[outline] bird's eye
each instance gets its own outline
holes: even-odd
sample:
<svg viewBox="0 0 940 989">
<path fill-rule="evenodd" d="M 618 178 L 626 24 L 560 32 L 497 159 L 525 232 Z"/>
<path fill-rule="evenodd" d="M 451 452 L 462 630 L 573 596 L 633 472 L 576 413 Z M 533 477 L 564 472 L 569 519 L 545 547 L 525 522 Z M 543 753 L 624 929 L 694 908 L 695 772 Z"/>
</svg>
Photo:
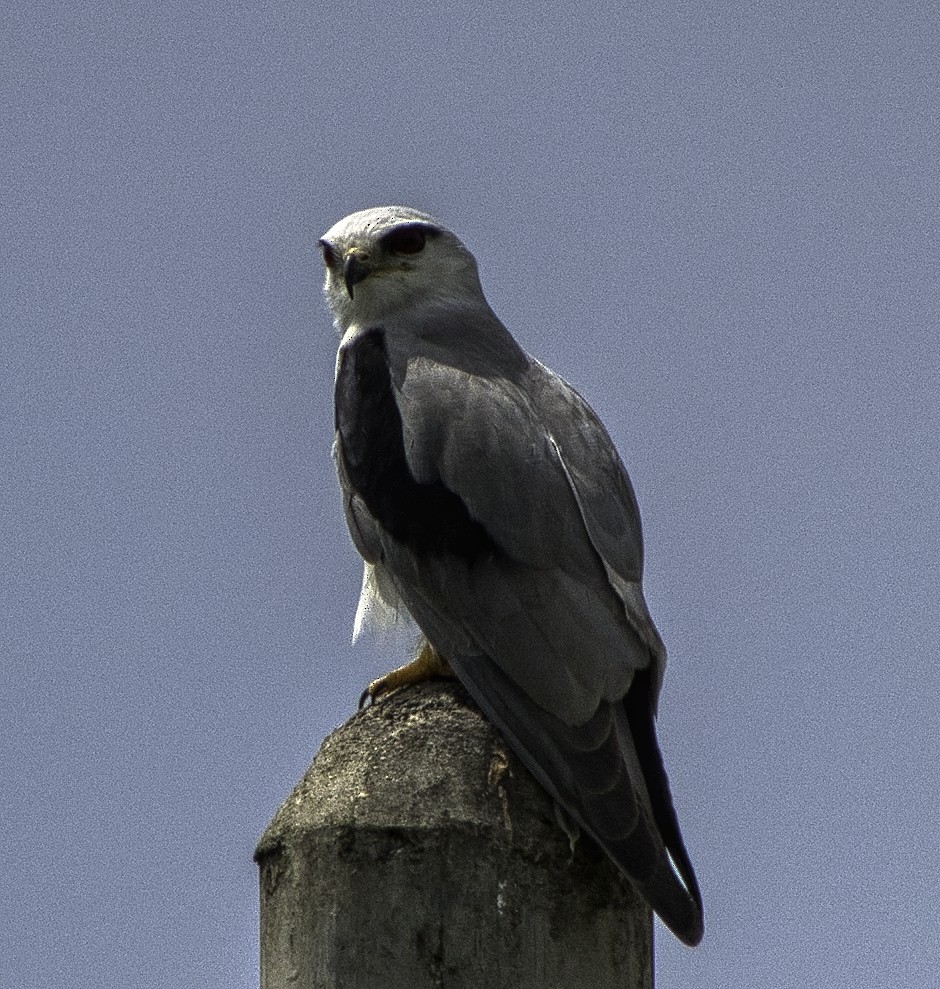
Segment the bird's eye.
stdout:
<svg viewBox="0 0 940 989">
<path fill-rule="evenodd" d="M 331 269 L 335 268 L 337 261 L 336 255 L 329 243 L 324 240 L 319 241 L 321 247 L 323 256 L 323 260 L 326 267 Z"/>
<path fill-rule="evenodd" d="M 402 254 L 416 254 L 421 252 L 425 247 L 427 236 L 427 230 L 421 225 L 414 224 L 395 228 L 383 237 L 381 241 L 383 247 L 392 252 Z"/>
</svg>

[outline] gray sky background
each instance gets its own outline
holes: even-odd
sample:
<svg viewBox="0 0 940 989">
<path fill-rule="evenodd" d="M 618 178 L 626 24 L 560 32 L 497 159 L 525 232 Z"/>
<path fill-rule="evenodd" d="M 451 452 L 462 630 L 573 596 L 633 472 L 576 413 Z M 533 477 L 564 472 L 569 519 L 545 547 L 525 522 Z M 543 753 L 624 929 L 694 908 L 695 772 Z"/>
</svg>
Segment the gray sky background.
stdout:
<svg viewBox="0 0 940 989">
<path fill-rule="evenodd" d="M 317 236 L 350 210 L 399 201 L 439 214 L 477 254 L 489 300 L 524 346 L 572 381 L 604 417 L 637 486 L 647 538 L 647 597 L 671 652 L 659 728 L 681 818 L 707 901 L 707 940 L 692 952 L 657 929 L 657 987 L 934 987 L 940 962 L 936 904 L 940 775 L 938 603 L 940 28 L 934 4 L 674 4 L 210 3 L 18 4 L 0 20 L 0 417 L 0 828 L 0 985 L 14 987 L 251 987 L 257 983 L 257 900 L 252 846 L 328 731 L 351 714 L 363 684 L 397 658 L 348 644 L 361 571 L 343 524 L 330 457 L 334 336 L 321 297 Z"/>
</svg>

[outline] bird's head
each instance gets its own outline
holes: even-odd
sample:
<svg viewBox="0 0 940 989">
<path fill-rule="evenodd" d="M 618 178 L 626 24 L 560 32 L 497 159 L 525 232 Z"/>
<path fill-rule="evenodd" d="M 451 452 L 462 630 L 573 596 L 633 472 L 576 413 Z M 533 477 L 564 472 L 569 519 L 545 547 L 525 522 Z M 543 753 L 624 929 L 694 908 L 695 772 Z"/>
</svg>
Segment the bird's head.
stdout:
<svg viewBox="0 0 940 989">
<path fill-rule="evenodd" d="M 338 222 L 320 239 L 325 269 L 324 291 L 341 333 L 351 326 L 379 322 L 396 312 L 419 304 L 424 306 L 456 299 L 482 299 L 476 262 L 458 238 L 431 216 L 407 207 L 393 206 L 368 209 L 351 214 Z"/>
</svg>

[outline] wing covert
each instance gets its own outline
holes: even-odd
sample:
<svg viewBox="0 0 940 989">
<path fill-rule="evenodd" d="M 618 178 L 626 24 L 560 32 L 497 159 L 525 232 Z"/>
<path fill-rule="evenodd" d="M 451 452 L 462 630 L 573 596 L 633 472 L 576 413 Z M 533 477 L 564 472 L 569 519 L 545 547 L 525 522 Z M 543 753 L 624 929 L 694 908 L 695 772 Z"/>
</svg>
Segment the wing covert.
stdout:
<svg viewBox="0 0 940 989">
<path fill-rule="evenodd" d="M 467 568 L 456 567 L 453 559 L 429 557 L 416 561 L 415 578 L 432 598 L 442 586 L 452 607 L 461 608 L 460 620 L 477 645 L 544 708 L 571 723 L 583 723 L 602 701 L 624 697 L 635 671 L 658 661 L 657 636 L 644 611 L 637 621 L 624 601 L 624 593 L 610 580 L 611 567 L 594 542 L 592 528 L 606 535 L 617 525 L 592 508 L 591 497 L 600 498 L 604 482 L 591 478 L 592 449 L 599 449 L 616 495 L 623 499 L 620 527 L 627 540 L 620 569 L 633 574 L 639 565 L 638 522 L 632 492 L 608 438 L 583 402 L 577 407 L 584 419 L 575 435 L 562 428 L 560 442 L 551 429 L 554 419 L 563 422 L 577 396 L 559 379 L 546 380 L 541 365 L 531 365 L 521 380 L 495 373 L 473 373 L 421 355 L 412 359 L 391 379 L 402 424 L 403 446 L 411 474 L 422 485 L 440 484 L 458 497 L 500 551 Z M 564 459 L 563 442 L 573 448 L 573 471 Z M 578 475 L 592 482 L 583 499 Z M 614 571 L 629 597 L 629 582 Z"/>
</svg>

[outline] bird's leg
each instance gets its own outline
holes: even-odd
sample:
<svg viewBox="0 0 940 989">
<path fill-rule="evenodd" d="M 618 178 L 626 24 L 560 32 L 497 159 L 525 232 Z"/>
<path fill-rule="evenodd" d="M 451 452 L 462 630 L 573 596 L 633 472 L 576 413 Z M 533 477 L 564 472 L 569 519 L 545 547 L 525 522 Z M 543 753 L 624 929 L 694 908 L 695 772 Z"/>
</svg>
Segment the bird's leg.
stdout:
<svg viewBox="0 0 940 989">
<path fill-rule="evenodd" d="M 370 701 L 374 701 L 380 696 L 398 688 L 410 685 L 435 677 L 451 677 L 455 675 L 447 662 L 426 639 L 422 639 L 416 657 L 410 662 L 371 682 L 359 699 L 359 708 L 363 707 Z"/>
</svg>

